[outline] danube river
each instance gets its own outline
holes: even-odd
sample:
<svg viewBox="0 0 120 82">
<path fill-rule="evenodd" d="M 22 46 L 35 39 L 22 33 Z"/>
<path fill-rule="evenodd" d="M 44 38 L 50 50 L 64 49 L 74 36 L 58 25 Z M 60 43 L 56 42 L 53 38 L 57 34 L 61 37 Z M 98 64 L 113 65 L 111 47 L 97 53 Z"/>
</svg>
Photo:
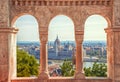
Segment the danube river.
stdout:
<svg viewBox="0 0 120 82">
<path fill-rule="evenodd" d="M 83 62 L 83 67 L 88 67 L 86 68 L 91 67 L 93 67 L 91 66 L 95 63 L 93 62 Z M 105 62 L 97 62 L 99 63 L 103 63 Z M 105 64 L 106 64 L 107 63 L 105 63 Z"/>
<path fill-rule="evenodd" d="M 48 64 L 50 65 L 55 64 L 57 64 L 62 65 L 63 61 L 61 60 L 49 60 Z M 91 66 L 95 63 L 93 62 L 83 62 L 83 67 L 93 67 Z M 99 63 L 103 63 L 105 62 L 97 62 Z M 106 64 L 107 63 L 105 63 L 105 64 Z"/>
</svg>

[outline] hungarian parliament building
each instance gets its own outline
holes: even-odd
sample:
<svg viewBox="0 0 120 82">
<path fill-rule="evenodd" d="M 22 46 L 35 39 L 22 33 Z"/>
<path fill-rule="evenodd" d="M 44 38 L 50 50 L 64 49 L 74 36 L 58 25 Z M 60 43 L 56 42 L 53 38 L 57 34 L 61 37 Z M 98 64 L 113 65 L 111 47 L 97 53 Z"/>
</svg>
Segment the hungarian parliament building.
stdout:
<svg viewBox="0 0 120 82">
<path fill-rule="evenodd" d="M 49 41 L 48 44 L 48 59 L 53 60 L 59 60 L 70 59 L 74 57 L 75 57 L 75 42 L 73 41 L 60 41 L 59 37 L 57 36 L 55 40 L 56 41 Z M 98 60 L 99 57 L 103 57 L 106 58 L 106 43 L 104 42 L 84 42 L 83 45 L 82 53 L 84 58 L 84 61 L 91 61 L 91 56 L 93 61 L 94 58 L 95 61 Z M 30 43 L 32 42 L 24 42 L 22 43 L 18 43 L 18 45 L 19 49 L 23 50 L 27 52 L 28 52 L 28 54 L 34 55 L 36 58 L 37 59 L 41 58 L 40 57 L 40 46 L 39 42 L 35 43 L 36 42 Z M 98 58 L 95 58 L 96 57 Z"/>
<path fill-rule="evenodd" d="M 60 58 L 60 60 L 65 59 L 71 59 L 72 57 L 75 53 L 75 45 L 72 43 L 65 41 L 67 42 L 61 43 L 58 37 L 57 35 L 56 39 L 52 45 L 52 43 L 48 43 L 48 58 L 51 59 L 55 59 L 59 60 Z"/>
<path fill-rule="evenodd" d="M 75 50 L 75 46 L 74 42 L 66 41 L 62 42 L 64 41 L 60 42 L 60 41 L 58 37 L 58 35 L 53 43 L 53 40 L 52 42 L 48 42 L 48 59 L 54 60 L 58 60 L 71 59 L 72 57 L 75 53 L 74 54 Z M 21 42 L 17 44 L 19 45 L 18 46 L 20 50 L 24 50 L 26 52 L 31 55 L 34 55 L 36 58 L 37 59 L 41 58 L 40 57 L 40 44 L 38 43 L 32 42 L 34 43 L 28 42 Z"/>
</svg>

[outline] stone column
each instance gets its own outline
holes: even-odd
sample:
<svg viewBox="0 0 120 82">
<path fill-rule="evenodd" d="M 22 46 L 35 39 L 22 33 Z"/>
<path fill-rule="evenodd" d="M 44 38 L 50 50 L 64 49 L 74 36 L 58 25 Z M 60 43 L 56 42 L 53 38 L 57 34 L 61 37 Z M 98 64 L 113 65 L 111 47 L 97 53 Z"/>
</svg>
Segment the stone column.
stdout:
<svg viewBox="0 0 120 82">
<path fill-rule="evenodd" d="M 111 24 L 112 28 L 110 29 L 108 29 L 109 35 L 108 37 L 111 39 L 111 44 L 112 45 L 108 46 L 113 48 L 110 48 L 110 55 L 112 56 L 111 60 L 111 64 L 112 64 L 114 65 L 110 65 L 111 70 L 110 73 L 112 74 L 109 74 L 110 78 L 114 79 L 113 80 L 113 82 L 120 82 L 120 0 L 113 0 L 112 3 L 113 1 L 112 14 L 112 21 L 111 19 L 112 26 Z"/>
<path fill-rule="evenodd" d="M 112 82 L 120 82 L 120 26 L 119 28 L 117 27 L 113 28 L 110 28 L 106 29 L 107 37 L 107 54 L 108 58 L 107 56 L 108 70 L 108 77 L 114 81 Z"/>
<path fill-rule="evenodd" d="M 75 32 L 76 46 L 76 67 L 75 74 L 74 78 L 77 79 L 81 79 L 85 78 L 84 74 L 82 73 L 83 63 L 82 50 L 83 34 L 85 33 L 82 31 L 77 31 Z"/>
<path fill-rule="evenodd" d="M 48 37 L 48 33 L 47 33 L 43 31 L 44 32 L 40 32 L 40 72 L 39 79 L 48 79 L 49 78 L 48 69 L 48 59 L 47 46 Z"/>
<path fill-rule="evenodd" d="M 12 45 L 11 42 L 12 37 L 11 39 L 12 35 L 13 35 L 17 33 L 17 29 L 13 28 L 0 28 L 0 74 L 1 72 L 0 77 L 0 82 L 10 82 L 12 75 L 12 70 L 11 72 L 13 64 L 12 61 L 13 58 L 12 57 L 11 49 L 12 51 L 11 46 Z"/>
<path fill-rule="evenodd" d="M 113 33 L 111 28 L 107 28 L 108 29 L 105 29 L 106 34 L 107 32 L 107 77 L 111 78 L 112 79 L 114 74 L 113 73 L 115 72 L 111 71 L 115 68 L 113 68 L 114 64 L 114 60 L 113 49 L 113 44 L 114 46 L 113 39 Z"/>
<path fill-rule="evenodd" d="M 9 55 L 10 53 L 9 57 L 10 67 L 9 65 L 10 69 L 10 78 L 13 79 L 17 77 L 17 51 L 16 53 L 17 47 L 17 42 L 16 35 L 18 31 L 18 29 L 16 28 L 12 28 L 13 30 L 9 36 Z"/>
</svg>

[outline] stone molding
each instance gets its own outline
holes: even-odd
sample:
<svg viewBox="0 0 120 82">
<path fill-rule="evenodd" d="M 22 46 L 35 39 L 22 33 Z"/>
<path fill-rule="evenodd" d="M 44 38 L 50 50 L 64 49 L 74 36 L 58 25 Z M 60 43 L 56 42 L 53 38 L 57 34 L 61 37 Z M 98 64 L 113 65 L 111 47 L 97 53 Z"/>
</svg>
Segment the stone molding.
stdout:
<svg viewBox="0 0 120 82">
<path fill-rule="evenodd" d="M 0 28 L 0 33 L 15 33 L 15 35 L 18 31 L 18 29 L 16 28 Z"/>
<path fill-rule="evenodd" d="M 120 32 L 120 28 L 106 28 L 105 31 L 107 33 L 116 32 Z"/>
<path fill-rule="evenodd" d="M 10 0 L 12 1 L 12 5 L 17 6 L 35 6 L 33 5 L 38 6 L 75 6 L 90 5 L 99 5 L 110 6 L 112 3 L 111 4 L 112 0 Z"/>
<path fill-rule="evenodd" d="M 75 33 L 75 35 L 84 35 L 84 30 L 76 30 Z"/>
<path fill-rule="evenodd" d="M 77 44 L 82 44 L 83 41 L 84 31 L 80 30 L 76 31 L 75 32 L 75 39 Z"/>
<path fill-rule="evenodd" d="M 39 30 L 41 31 L 39 31 L 40 41 L 42 43 L 47 43 L 48 39 L 48 28 L 41 27 Z"/>
</svg>

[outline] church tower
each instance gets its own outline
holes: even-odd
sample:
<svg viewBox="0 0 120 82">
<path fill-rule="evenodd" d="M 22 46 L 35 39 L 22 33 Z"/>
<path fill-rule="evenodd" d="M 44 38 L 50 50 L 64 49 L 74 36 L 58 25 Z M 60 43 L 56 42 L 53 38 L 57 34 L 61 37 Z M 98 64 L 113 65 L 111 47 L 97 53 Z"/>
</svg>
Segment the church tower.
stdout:
<svg viewBox="0 0 120 82">
<path fill-rule="evenodd" d="M 56 55 L 57 57 L 58 55 L 59 50 L 60 52 L 60 41 L 57 35 L 55 42 L 54 40 L 54 48 Z"/>
</svg>

